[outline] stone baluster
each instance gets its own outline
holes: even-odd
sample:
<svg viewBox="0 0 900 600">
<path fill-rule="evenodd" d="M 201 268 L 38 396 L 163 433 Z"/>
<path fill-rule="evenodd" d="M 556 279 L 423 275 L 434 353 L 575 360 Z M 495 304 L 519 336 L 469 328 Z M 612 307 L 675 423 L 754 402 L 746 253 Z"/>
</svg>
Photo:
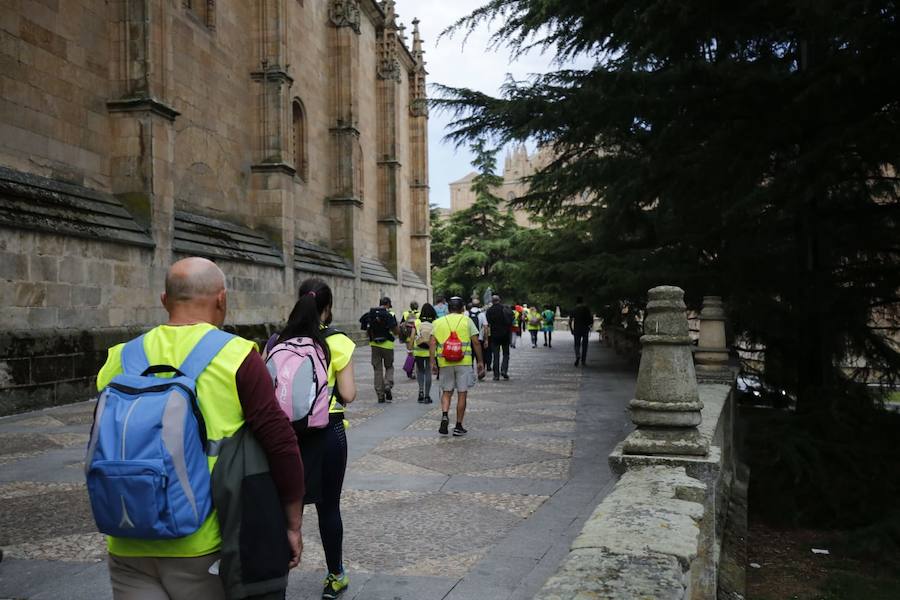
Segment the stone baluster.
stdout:
<svg viewBox="0 0 900 600">
<path fill-rule="evenodd" d="M 641 338 L 642 353 L 635 395 L 630 404 L 631 415 L 637 429 L 626 438 L 623 449 L 626 454 L 653 455 L 680 455 L 705 456 L 708 452 L 708 443 L 696 428 L 701 422 L 702 402 L 699 397 L 683 290 L 677 287 L 661 286 L 650 290 L 646 316 L 644 320 L 644 334 Z"/>
<path fill-rule="evenodd" d="M 704 296 L 700 318 L 700 324 L 699 343 L 694 354 L 695 365 L 698 382 L 703 383 L 721 383 L 730 384 L 735 377 L 727 362 L 729 357 L 725 334 L 725 314 L 721 296 Z"/>
</svg>

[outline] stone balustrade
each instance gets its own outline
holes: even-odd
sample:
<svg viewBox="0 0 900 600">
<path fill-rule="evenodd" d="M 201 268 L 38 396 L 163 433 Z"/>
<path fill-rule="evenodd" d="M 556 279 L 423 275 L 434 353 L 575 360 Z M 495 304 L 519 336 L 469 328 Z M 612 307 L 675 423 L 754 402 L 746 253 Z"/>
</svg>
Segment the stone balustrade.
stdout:
<svg viewBox="0 0 900 600">
<path fill-rule="evenodd" d="M 742 540 L 746 529 L 745 476 L 737 477 L 734 440 L 735 396 L 733 382 L 724 379 L 720 352 L 716 352 L 715 375 L 698 385 L 693 363 L 684 359 L 690 348 L 681 289 L 664 287 L 650 291 L 641 365 L 635 397 L 630 406 L 637 429 L 615 448 L 608 458 L 610 466 L 620 478 L 613 491 L 595 508 L 556 574 L 550 578 L 536 598 L 540 600 L 600 599 L 709 600 L 742 598 L 743 591 Z M 718 311 L 714 311 L 714 323 L 722 323 Z"/>
<path fill-rule="evenodd" d="M 616 354 L 637 362 L 640 356 L 640 334 L 636 327 L 631 329 L 627 329 L 620 326 L 603 327 L 602 334 L 602 338 L 605 344 L 616 352 Z"/>
</svg>

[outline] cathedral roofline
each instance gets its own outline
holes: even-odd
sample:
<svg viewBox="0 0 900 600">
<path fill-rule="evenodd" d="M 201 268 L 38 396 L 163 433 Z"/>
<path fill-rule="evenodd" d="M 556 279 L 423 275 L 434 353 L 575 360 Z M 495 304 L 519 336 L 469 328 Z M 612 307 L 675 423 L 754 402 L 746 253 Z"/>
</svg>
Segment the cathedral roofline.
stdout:
<svg viewBox="0 0 900 600">
<path fill-rule="evenodd" d="M 468 174 L 462 178 L 458 180 L 452 182 L 448 185 L 454 185 L 466 183 L 470 182 L 479 174 L 473 171 Z"/>
</svg>

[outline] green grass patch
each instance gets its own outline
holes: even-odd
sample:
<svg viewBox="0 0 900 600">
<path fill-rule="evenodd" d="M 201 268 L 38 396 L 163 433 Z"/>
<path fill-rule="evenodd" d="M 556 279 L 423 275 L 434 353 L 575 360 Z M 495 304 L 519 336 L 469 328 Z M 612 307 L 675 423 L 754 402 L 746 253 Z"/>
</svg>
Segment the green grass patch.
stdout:
<svg viewBox="0 0 900 600">
<path fill-rule="evenodd" d="M 887 397 L 886 401 L 892 403 L 896 403 L 900 404 L 900 391 L 895 391 L 890 393 Z"/>
</svg>

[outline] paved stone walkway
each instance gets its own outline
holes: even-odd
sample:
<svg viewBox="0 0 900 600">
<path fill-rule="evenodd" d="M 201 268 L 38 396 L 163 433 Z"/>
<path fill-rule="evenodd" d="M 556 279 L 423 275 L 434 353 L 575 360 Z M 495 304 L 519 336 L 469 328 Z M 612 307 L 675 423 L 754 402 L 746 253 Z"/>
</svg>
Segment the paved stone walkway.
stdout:
<svg viewBox="0 0 900 600">
<path fill-rule="evenodd" d="M 439 406 L 416 403 L 416 386 L 400 369 L 405 354 L 398 352 L 394 404 L 376 404 L 368 348 L 360 348 L 354 360 L 360 396 L 350 409 L 350 462 L 342 504 L 345 527 L 345 562 L 353 583 L 345 598 L 365 600 L 529 599 L 558 565 L 584 521 L 613 482 L 605 456 L 630 430 L 625 407 L 634 387 L 634 374 L 592 338 L 590 362 L 586 369 L 574 369 L 570 335 L 558 332 L 554 349 L 526 345 L 512 351 L 510 381 L 483 381 L 472 391 L 465 424 L 470 434 L 463 439 L 438 435 Z M 83 485 L 82 458 L 93 405 L 85 403 L 0 419 L 0 544 L 6 555 L 0 566 L 0 598 L 110 598 L 102 537 L 95 533 Z M 304 517 L 305 547 L 303 565 L 292 573 L 288 599 L 318 599 L 325 567 L 312 506 Z"/>
</svg>

